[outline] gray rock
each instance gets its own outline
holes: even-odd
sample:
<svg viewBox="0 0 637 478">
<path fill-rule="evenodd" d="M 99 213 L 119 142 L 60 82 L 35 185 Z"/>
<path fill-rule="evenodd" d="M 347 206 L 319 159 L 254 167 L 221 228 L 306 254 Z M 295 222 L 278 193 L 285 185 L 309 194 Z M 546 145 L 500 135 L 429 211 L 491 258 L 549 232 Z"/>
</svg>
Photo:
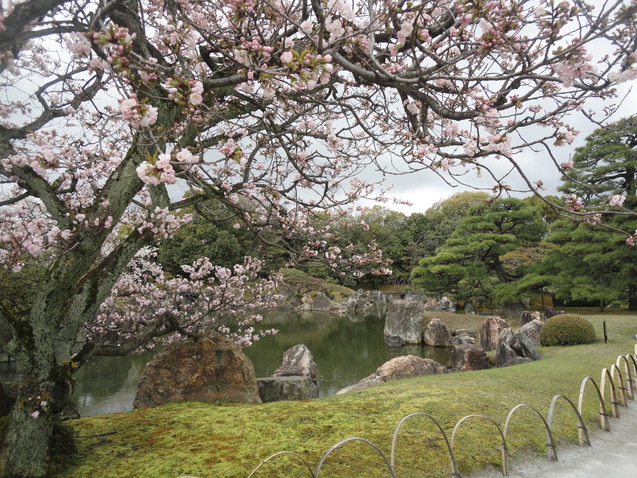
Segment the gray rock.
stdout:
<svg viewBox="0 0 637 478">
<path fill-rule="evenodd" d="M 514 358 L 518 356 L 518 355 L 511 345 L 514 339 L 514 335 L 510 328 L 506 328 L 500 332 L 498 342 L 496 348 L 496 354 L 495 361 L 497 367 L 501 367 Z"/>
<path fill-rule="evenodd" d="M 307 400 L 318 398 L 319 392 L 317 384 L 308 376 L 280 376 L 276 377 L 271 377 L 257 378 L 257 382 L 260 398 L 263 403 L 278 401 Z"/>
<path fill-rule="evenodd" d="M 458 335 L 454 337 L 453 338 L 453 345 L 455 346 L 469 344 L 474 344 L 476 343 L 475 338 L 472 337 L 467 335 Z"/>
<path fill-rule="evenodd" d="M 142 375 L 133 404 L 133 408 L 152 407 L 174 402 L 197 401 L 211 403 L 219 401 L 247 403 L 261 403 L 259 396 L 253 364 L 237 344 L 215 333 L 210 334 L 195 341 L 187 340 L 170 344 L 164 347 L 150 362 Z"/>
<path fill-rule="evenodd" d="M 501 366 L 502 367 L 506 367 L 523 364 L 533 362 L 533 360 L 527 357 L 522 357 L 516 356 Z"/>
<path fill-rule="evenodd" d="M 481 347 L 471 344 L 463 344 L 461 345 L 454 346 L 452 353 L 452 358 L 453 368 L 462 371 L 469 371 L 486 369 L 489 365 L 489 361 L 485 351 Z"/>
<path fill-rule="evenodd" d="M 442 311 L 454 313 L 456 312 L 456 306 L 448 297 L 444 296 L 440 299 L 439 308 L 440 306 L 440 311 Z"/>
<path fill-rule="evenodd" d="M 454 332 L 456 336 L 466 336 L 471 337 L 475 339 L 477 335 L 476 331 L 475 330 L 467 329 L 456 329 Z"/>
<path fill-rule="evenodd" d="M 547 320 L 552 317 L 557 315 L 561 315 L 565 313 L 564 311 L 555 309 L 554 307 L 548 307 L 545 309 L 544 316 L 545 320 Z"/>
<path fill-rule="evenodd" d="M 359 390 L 389 381 L 419 376 L 448 373 L 446 367 L 430 359 L 409 355 L 396 357 L 383 364 L 372 374 L 355 384 L 340 390 L 336 393 L 337 395 Z"/>
<path fill-rule="evenodd" d="M 529 323 L 533 321 L 534 320 L 538 320 L 542 321 L 542 315 L 540 312 L 536 311 L 523 311 L 520 317 L 521 325 L 524 325 Z"/>
<path fill-rule="evenodd" d="M 381 291 L 370 291 L 367 295 L 368 300 L 372 305 L 379 306 L 387 304 L 387 298 L 385 294 Z"/>
<path fill-rule="evenodd" d="M 391 346 L 399 346 L 405 344 L 417 344 L 422 343 L 423 335 L 424 306 L 421 302 L 400 300 L 394 300 L 389 305 L 385 320 L 384 335 L 386 345 Z"/>
<path fill-rule="evenodd" d="M 429 311 L 442 312 L 450 312 L 455 313 L 456 307 L 454 303 L 447 297 L 443 296 L 438 300 L 434 298 L 427 300 L 425 304 L 425 310 Z"/>
<path fill-rule="evenodd" d="M 535 361 L 540 359 L 540 356 L 531 340 L 528 338 L 524 332 L 518 331 L 516 334 L 517 343 L 520 349 L 520 352 L 518 352 L 518 355 L 524 357 L 529 358 Z"/>
<path fill-rule="evenodd" d="M 486 351 L 495 350 L 498 343 L 500 332 L 508 328 L 508 323 L 498 316 L 490 316 L 485 319 L 480 330 L 480 346 Z"/>
<path fill-rule="evenodd" d="M 332 302 L 324 293 L 320 292 L 315 297 L 312 303 L 311 310 L 318 311 L 329 311 L 332 306 Z"/>
<path fill-rule="evenodd" d="M 296 376 L 305 376 L 310 378 L 311 380 L 316 381 L 318 375 L 317 370 L 317 366 L 309 349 L 304 344 L 298 344 L 284 352 L 283 356 L 282 365 L 275 370 L 272 375 L 273 377 Z"/>
<path fill-rule="evenodd" d="M 539 336 L 542 327 L 544 323 L 541 319 L 535 319 L 530 322 L 522 326 L 518 331 L 524 333 L 529 340 L 536 346 L 540 345 Z"/>
<path fill-rule="evenodd" d="M 423 335 L 423 340 L 426 345 L 437 347 L 448 347 L 452 345 L 452 339 L 451 334 L 447 326 L 438 318 L 432 318 L 425 327 Z"/>
</svg>

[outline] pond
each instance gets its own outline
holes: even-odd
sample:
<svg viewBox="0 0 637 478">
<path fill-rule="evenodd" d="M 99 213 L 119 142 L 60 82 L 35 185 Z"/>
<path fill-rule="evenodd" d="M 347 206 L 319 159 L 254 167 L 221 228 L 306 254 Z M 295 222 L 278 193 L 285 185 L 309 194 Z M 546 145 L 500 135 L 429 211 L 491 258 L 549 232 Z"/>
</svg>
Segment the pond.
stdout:
<svg viewBox="0 0 637 478">
<path fill-rule="evenodd" d="M 384 310 L 376 310 L 372 312 L 341 315 L 320 312 L 304 312 L 280 311 L 267 313 L 260 326 L 264 328 L 275 328 L 280 331 L 274 336 L 267 336 L 243 351 L 253 361 L 257 377 L 269 376 L 281 363 L 284 351 L 297 344 L 305 344 L 312 353 L 318 368 L 320 397 L 333 395 L 340 389 L 357 382 L 372 373 L 385 362 L 397 356 L 410 354 L 433 359 L 444 365 L 449 365 L 451 349 L 422 346 L 387 347 L 383 340 Z M 146 365 L 152 358 L 152 353 L 122 357 L 97 357 L 78 372 L 74 398 L 81 416 L 97 415 L 131 410 L 138 383 Z M 11 379 L 9 370 L 3 364 L 0 377 L 3 381 Z"/>
</svg>

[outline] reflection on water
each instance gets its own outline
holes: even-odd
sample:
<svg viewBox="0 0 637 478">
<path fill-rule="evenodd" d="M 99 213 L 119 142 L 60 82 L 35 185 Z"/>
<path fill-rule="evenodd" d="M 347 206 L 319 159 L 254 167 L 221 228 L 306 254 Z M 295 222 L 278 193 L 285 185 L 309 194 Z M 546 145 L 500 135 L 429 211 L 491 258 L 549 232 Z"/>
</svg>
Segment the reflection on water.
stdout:
<svg viewBox="0 0 637 478">
<path fill-rule="evenodd" d="M 410 354 L 429 358 L 449 366 L 451 349 L 420 346 L 386 347 L 383 340 L 384 314 L 381 310 L 374 313 L 339 315 L 316 312 L 277 311 L 268 313 L 260 326 L 265 329 L 274 328 L 279 330 L 278 334 L 266 337 L 243 351 L 253 361 L 257 377 L 269 376 L 281 363 L 284 351 L 297 344 L 304 344 L 310 349 L 318 366 L 320 397 L 329 396 L 371 374 L 383 363 L 396 356 Z M 122 357 L 96 357 L 78 372 L 74 396 L 81 416 L 87 416 L 127 411 L 131 410 L 138 383 L 145 367 L 152 357 L 152 353 Z M 0 379 L 10 381 L 13 375 L 10 369 L 1 368 Z"/>
<path fill-rule="evenodd" d="M 139 381 L 147 363 L 152 359 L 154 352 L 122 357 L 96 357 L 78 372 L 74 395 L 74 398 L 81 416 L 98 415 L 132 410 L 132 403 L 134 399 Z"/>
<path fill-rule="evenodd" d="M 352 384 L 369 375 L 385 362 L 397 356 L 411 354 L 432 359 L 449 366 L 451 349 L 420 346 L 388 347 L 384 344 L 383 332 L 384 326 L 384 313 L 380 312 L 361 314 L 352 314 L 341 316 L 328 313 L 314 312 L 285 312 L 272 312 L 264 318 L 262 327 L 279 329 L 279 333 L 273 337 L 267 336 L 244 351 L 253 362 L 257 376 L 269 376 L 281 363 L 283 353 L 289 348 L 300 343 L 305 344 L 311 352 L 317 365 L 320 380 L 319 385 L 319 393 L 321 397 L 333 395 L 340 389 Z"/>
</svg>

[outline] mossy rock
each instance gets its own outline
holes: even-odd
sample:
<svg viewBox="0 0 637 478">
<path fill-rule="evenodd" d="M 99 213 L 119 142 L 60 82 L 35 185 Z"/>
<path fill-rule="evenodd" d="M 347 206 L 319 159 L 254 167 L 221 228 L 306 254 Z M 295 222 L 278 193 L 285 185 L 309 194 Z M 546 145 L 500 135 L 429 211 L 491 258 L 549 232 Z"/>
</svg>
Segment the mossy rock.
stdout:
<svg viewBox="0 0 637 478">
<path fill-rule="evenodd" d="M 596 341 L 596 335 L 593 325 L 587 320 L 580 316 L 573 314 L 562 314 L 551 317 L 543 326 L 539 336 L 541 346 L 559 346 L 581 344 L 588 344 Z"/>
</svg>

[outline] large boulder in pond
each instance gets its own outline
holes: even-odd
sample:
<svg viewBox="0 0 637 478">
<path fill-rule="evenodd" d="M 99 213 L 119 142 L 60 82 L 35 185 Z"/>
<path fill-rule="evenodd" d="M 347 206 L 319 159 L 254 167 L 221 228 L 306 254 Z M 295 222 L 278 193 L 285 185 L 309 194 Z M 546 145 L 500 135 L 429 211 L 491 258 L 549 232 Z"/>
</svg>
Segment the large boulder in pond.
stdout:
<svg viewBox="0 0 637 478">
<path fill-rule="evenodd" d="M 148 364 L 141 378 L 133 404 L 134 408 L 153 407 L 168 403 L 189 401 L 212 402 L 221 401 L 247 403 L 261 403 L 253 365 L 237 344 L 215 333 L 211 333 L 196 340 L 187 340 L 170 344 L 163 348 Z"/>
<path fill-rule="evenodd" d="M 432 318 L 425 327 L 423 336 L 423 340 L 426 345 L 437 347 L 448 347 L 452 345 L 452 339 L 451 334 L 447 326 L 438 318 Z"/>
<path fill-rule="evenodd" d="M 495 350 L 498 343 L 500 333 L 509 327 L 506 321 L 497 316 L 487 316 L 480 329 L 480 346 L 486 351 Z"/>
<path fill-rule="evenodd" d="M 311 310 L 316 311 L 329 311 L 332 306 L 332 302 L 322 291 L 315 296 L 311 306 Z"/>
<path fill-rule="evenodd" d="M 336 393 L 337 395 L 360 390 L 389 381 L 413 377 L 447 373 L 446 367 L 431 359 L 418 357 L 413 355 L 407 355 L 405 356 L 400 356 L 390 360 L 382 365 L 372 374 L 353 385 L 343 388 Z"/>
<path fill-rule="evenodd" d="M 532 344 L 536 346 L 540 345 L 540 341 L 539 336 L 544 323 L 541 319 L 535 319 L 530 322 L 524 325 L 518 329 L 518 332 L 521 332 L 530 340 Z"/>
<path fill-rule="evenodd" d="M 423 336 L 424 306 L 421 301 L 393 300 L 390 304 L 388 308 L 385 321 L 384 334 L 385 343 L 389 346 L 400 346 L 406 344 L 422 344 Z"/>
<path fill-rule="evenodd" d="M 317 384 L 308 376 L 279 376 L 275 377 L 269 377 L 257 378 L 257 383 L 260 397 L 263 403 L 278 401 L 307 400 L 318 398 L 319 392 Z"/>
<path fill-rule="evenodd" d="M 453 368 L 462 371 L 467 371 L 482 370 L 488 368 L 489 364 L 489 361 L 485 351 L 479 346 L 472 344 L 462 344 L 454 346 L 452 353 L 452 358 Z"/>
<path fill-rule="evenodd" d="M 309 349 L 303 344 L 298 344 L 285 351 L 283 355 L 282 364 L 273 372 L 272 377 L 278 377 L 295 376 L 308 377 L 313 381 L 317 381 L 317 366 Z"/>
</svg>

